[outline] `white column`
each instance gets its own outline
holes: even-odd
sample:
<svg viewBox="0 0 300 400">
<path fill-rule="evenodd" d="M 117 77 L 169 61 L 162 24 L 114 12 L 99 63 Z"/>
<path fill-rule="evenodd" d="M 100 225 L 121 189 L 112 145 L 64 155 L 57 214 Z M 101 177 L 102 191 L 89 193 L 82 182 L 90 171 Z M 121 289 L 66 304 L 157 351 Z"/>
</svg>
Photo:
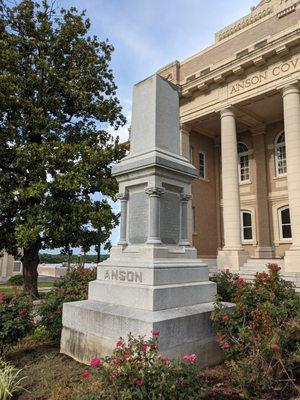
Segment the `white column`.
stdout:
<svg viewBox="0 0 300 400">
<path fill-rule="evenodd" d="M 149 187 L 144 190 L 149 196 L 150 205 L 149 210 L 149 230 L 147 244 L 161 244 L 160 229 L 160 197 L 164 192 L 164 188 L 153 187 Z"/>
<path fill-rule="evenodd" d="M 8 276 L 8 254 L 5 250 L 3 253 L 2 260 L 2 271 L 1 276 L 2 280 L 6 280 Z"/>
<path fill-rule="evenodd" d="M 291 222 L 293 243 L 289 251 L 286 252 L 285 263 L 286 271 L 293 272 L 300 272 L 300 92 L 298 84 L 292 84 L 283 88 L 283 97 L 284 117 L 287 165 L 287 173 L 288 187 L 289 203 Z"/>
<path fill-rule="evenodd" d="M 191 131 L 190 127 L 186 124 L 181 124 L 180 127 L 180 154 L 192 162 L 192 160 L 190 160 L 190 131 Z"/>
<path fill-rule="evenodd" d="M 189 193 L 181 193 L 180 203 L 181 207 L 180 226 L 180 240 L 179 245 L 182 246 L 190 246 L 190 243 L 188 237 L 188 202 L 192 199 L 192 195 Z"/>
<path fill-rule="evenodd" d="M 229 108 L 221 110 L 221 144 L 222 166 L 223 207 L 224 237 L 225 245 L 222 251 L 218 255 L 218 264 L 221 268 L 225 268 L 239 269 L 246 260 L 247 256 L 243 249 L 241 239 L 241 226 L 240 203 L 240 198 L 238 168 L 237 135 L 235 118 L 233 110 Z"/>
<path fill-rule="evenodd" d="M 121 211 L 120 230 L 120 239 L 118 243 L 120 245 L 127 245 L 127 209 L 128 195 L 125 191 L 125 193 L 118 193 L 116 197 L 121 203 Z"/>
</svg>

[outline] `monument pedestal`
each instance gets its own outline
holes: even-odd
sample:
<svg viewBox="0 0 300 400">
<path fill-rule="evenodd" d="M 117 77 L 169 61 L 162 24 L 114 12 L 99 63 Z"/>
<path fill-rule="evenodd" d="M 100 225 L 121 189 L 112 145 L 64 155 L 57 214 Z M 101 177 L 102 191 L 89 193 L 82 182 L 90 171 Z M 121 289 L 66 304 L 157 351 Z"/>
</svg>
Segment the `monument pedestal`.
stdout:
<svg viewBox="0 0 300 400">
<path fill-rule="evenodd" d="M 197 177 L 197 170 L 183 157 L 179 155 L 179 105 L 177 88 L 169 82 L 158 76 L 153 76 L 134 87 L 130 154 L 112 169 L 119 183 L 121 206 L 120 244 L 113 248 L 109 259 L 99 265 L 97 280 L 90 283 L 88 301 L 64 304 L 61 351 L 82 362 L 89 363 L 91 359 L 97 356 L 104 356 L 112 352 L 116 341 L 121 336 L 126 338 L 129 332 L 135 335 L 151 335 L 151 330 L 159 330 L 159 350 L 164 354 L 174 357 L 180 357 L 187 353 L 197 353 L 203 366 L 215 364 L 221 360 L 222 355 L 215 340 L 215 334 L 209 321 L 216 293 L 216 284 L 209 281 L 208 267 L 197 258 L 196 250 L 189 244 L 187 234 L 187 203 L 191 199 L 190 190 L 191 181 Z"/>
</svg>

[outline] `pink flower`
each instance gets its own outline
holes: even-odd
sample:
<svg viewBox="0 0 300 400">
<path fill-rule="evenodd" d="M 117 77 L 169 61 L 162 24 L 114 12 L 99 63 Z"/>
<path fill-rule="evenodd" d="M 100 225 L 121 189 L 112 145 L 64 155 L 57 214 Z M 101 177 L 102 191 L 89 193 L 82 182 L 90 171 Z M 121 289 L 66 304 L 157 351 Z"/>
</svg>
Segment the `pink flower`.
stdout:
<svg viewBox="0 0 300 400">
<path fill-rule="evenodd" d="M 139 387 L 144 386 L 144 381 L 139 379 L 138 379 L 136 380 L 135 381 L 135 385 L 139 386 L 141 386 Z"/>
<path fill-rule="evenodd" d="M 116 379 L 118 375 L 116 372 L 112 372 L 111 375 L 112 379 Z"/>
<path fill-rule="evenodd" d="M 2 292 L 0 292 L 0 304 L 3 304 L 5 296 L 6 295 Z"/>
<path fill-rule="evenodd" d="M 140 349 L 141 352 L 143 353 L 147 353 L 148 349 L 148 346 L 144 345 L 142 345 Z"/>
<path fill-rule="evenodd" d="M 90 377 L 91 374 L 90 373 L 88 370 L 84 370 L 82 374 L 83 379 L 84 378 L 86 378 Z"/>
<path fill-rule="evenodd" d="M 196 362 L 198 358 L 196 355 L 197 354 L 192 354 L 190 355 L 184 355 L 182 359 L 183 361 L 190 362 Z"/>
<path fill-rule="evenodd" d="M 124 358 L 126 361 L 130 361 L 132 357 L 128 354 L 126 354 L 125 353 Z"/>
<path fill-rule="evenodd" d="M 281 269 L 278 264 L 270 264 L 269 267 L 269 269 L 275 272 L 279 272 Z"/>
<path fill-rule="evenodd" d="M 95 358 L 91 360 L 91 365 L 94 367 L 98 367 L 100 365 L 101 361 L 99 358 Z"/>
<path fill-rule="evenodd" d="M 241 277 L 238 278 L 238 283 L 245 283 L 245 280 Z"/>
<path fill-rule="evenodd" d="M 225 342 L 223 346 L 224 351 L 225 350 L 228 350 L 230 348 L 230 344 L 227 342 Z"/>
<path fill-rule="evenodd" d="M 254 343 L 257 343 L 259 339 L 258 338 L 257 336 L 252 336 L 252 339 Z"/>
<path fill-rule="evenodd" d="M 169 360 L 170 359 L 166 356 L 164 356 L 163 355 L 162 360 L 164 364 L 168 364 Z"/>
<path fill-rule="evenodd" d="M 222 321 L 226 322 L 230 320 L 230 317 L 228 315 L 224 315 L 222 318 Z"/>
<path fill-rule="evenodd" d="M 21 317 L 25 315 L 25 310 L 24 309 L 20 309 L 18 313 L 19 313 L 19 317 L 20 315 Z"/>
<path fill-rule="evenodd" d="M 115 345 L 116 348 L 122 348 L 122 341 L 120 340 L 118 340 Z"/>
<path fill-rule="evenodd" d="M 225 269 L 225 273 L 228 274 L 230 273 L 230 269 L 226 268 L 228 269 Z"/>
<path fill-rule="evenodd" d="M 114 359 L 113 362 L 114 365 L 119 365 L 121 361 L 120 358 L 119 359 L 118 357 Z"/>
<path fill-rule="evenodd" d="M 153 330 L 151 331 L 152 335 L 152 336 L 157 337 L 159 336 L 160 332 L 157 330 Z"/>
</svg>

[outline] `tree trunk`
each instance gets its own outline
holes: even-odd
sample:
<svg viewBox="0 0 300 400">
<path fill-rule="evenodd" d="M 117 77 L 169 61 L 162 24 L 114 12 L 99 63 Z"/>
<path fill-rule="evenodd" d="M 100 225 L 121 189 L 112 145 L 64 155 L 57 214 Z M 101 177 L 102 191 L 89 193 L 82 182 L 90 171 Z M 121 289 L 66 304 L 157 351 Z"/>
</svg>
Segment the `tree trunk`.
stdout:
<svg viewBox="0 0 300 400">
<path fill-rule="evenodd" d="M 101 243 L 99 243 L 97 247 L 97 264 L 99 264 L 101 260 Z"/>
<path fill-rule="evenodd" d="M 23 265 L 24 287 L 25 292 L 30 294 L 35 297 L 38 297 L 38 274 L 37 269 L 40 261 L 39 256 L 39 251 L 37 247 L 36 248 L 31 248 L 23 250 L 23 255 L 21 259 Z"/>
</svg>

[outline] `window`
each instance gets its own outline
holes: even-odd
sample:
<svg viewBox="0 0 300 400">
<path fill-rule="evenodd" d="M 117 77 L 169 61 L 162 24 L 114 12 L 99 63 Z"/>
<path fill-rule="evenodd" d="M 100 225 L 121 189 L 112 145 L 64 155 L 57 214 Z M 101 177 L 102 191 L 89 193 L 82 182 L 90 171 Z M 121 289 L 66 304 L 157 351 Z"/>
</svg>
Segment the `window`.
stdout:
<svg viewBox="0 0 300 400">
<path fill-rule="evenodd" d="M 285 133 L 283 132 L 284 133 L 280 134 L 276 141 L 275 147 L 275 151 L 276 171 L 276 176 L 285 175 L 287 172 L 286 152 L 285 137 Z"/>
<path fill-rule="evenodd" d="M 21 261 L 14 261 L 13 266 L 13 274 L 20 274 L 22 271 L 22 265 Z"/>
<path fill-rule="evenodd" d="M 291 223 L 290 216 L 290 211 L 288 206 L 287 206 L 279 209 L 279 222 L 280 234 L 280 238 L 283 240 L 288 240 L 292 239 Z"/>
<path fill-rule="evenodd" d="M 243 211 L 241 212 L 242 226 L 242 240 L 245 241 L 249 241 L 253 239 L 252 216 L 251 212 L 247 211 Z"/>
<path fill-rule="evenodd" d="M 199 155 L 199 177 L 203 179 L 207 178 L 206 177 L 205 159 L 205 154 L 204 152 L 200 152 Z"/>
<path fill-rule="evenodd" d="M 250 180 L 250 173 L 249 156 L 249 152 L 248 148 L 245 144 L 241 143 L 238 144 L 239 164 L 239 176 L 240 182 L 246 182 Z"/>
</svg>

